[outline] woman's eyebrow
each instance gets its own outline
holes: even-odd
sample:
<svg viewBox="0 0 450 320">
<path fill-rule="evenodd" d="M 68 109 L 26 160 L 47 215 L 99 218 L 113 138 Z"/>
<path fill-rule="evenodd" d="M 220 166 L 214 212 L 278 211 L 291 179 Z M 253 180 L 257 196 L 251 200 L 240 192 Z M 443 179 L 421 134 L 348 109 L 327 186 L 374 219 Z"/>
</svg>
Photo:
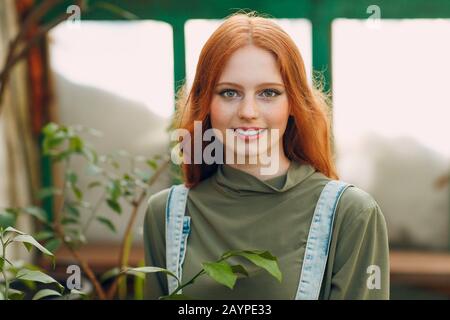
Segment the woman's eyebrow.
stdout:
<svg viewBox="0 0 450 320">
<path fill-rule="evenodd" d="M 262 83 L 258 85 L 257 86 L 257 87 L 268 86 L 279 86 L 283 87 L 285 86 L 281 83 L 273 82 L 265 82 L 267 83 Z M 217 86 L 226 85 L 227 85 L 235 86 L 240 88 L 244 87 L 239 84 L 231 82 L 220 82 L 222 83 L 218 83 Z"/>
</svg>

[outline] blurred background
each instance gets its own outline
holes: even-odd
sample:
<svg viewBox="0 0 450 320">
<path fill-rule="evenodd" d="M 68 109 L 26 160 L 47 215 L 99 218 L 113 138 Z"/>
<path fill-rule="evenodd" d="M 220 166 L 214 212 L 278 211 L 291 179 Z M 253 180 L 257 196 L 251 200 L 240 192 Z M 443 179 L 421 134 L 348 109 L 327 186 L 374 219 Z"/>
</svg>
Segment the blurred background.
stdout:
<svg viewBox="0 0 450 320">
<path fill-rule="evenodd" d="M 125 253 L 127 264 L 136 266 L 143 264 L 142 227 L 146 201 L 151 194 L 176 182 L 177 172 L 164 162 L 170 148 L 169 125 L 174 112 L 175 90 L 186 80 L 189 86 L 193 79 L 199 53 L 205 41 L 226 16 L 240 9 L 254 10 L 271 16 L 289 33 L 300 49 L 311 84 L 316 70 L 322 72 L 325 89 L 331 91 L 334 141 L 338 171 L 341 179 L 363 188 L 377 200 L 386 218 L 391 246 L 391 299 L 450 299 L 450 193 L 449 189 L 450 159 L 450 0 L 400 0 L 380 1 L 346 0 L 174 1 L 135 0 L 125 1 L 1 0 L 0 5 L 0 224 L 12 223 L 25 232 L 38 235 L 39 240 L 56 255 L 57 267 L 52 272 L 64 277 L 67 265 L 80 263 L 72 251 L 77 250 L 95 274 L 101 274 L 124 262 L 115 252 Z M 50 262 L 16 247 L 10 254 L 12 259 L 36 261 L 43 268 L 50 272 Z M 44 234 L 59 223 L 64 233 Z"/>
</svg>

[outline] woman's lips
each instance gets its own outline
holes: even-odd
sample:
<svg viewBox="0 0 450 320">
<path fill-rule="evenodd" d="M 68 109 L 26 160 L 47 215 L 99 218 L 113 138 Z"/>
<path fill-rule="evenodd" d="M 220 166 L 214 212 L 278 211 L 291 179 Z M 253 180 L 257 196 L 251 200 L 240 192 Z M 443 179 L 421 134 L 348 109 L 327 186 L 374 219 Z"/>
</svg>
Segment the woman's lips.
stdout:
<svg viewBox="0 0 450 320">
<path fill-rule="evenodd" d="M 261 137 L 267 130 L 267 128 L 234 128 L 234 134 L 239 138 L 245 141 L 254 140 L 255 140 Z"/>
</svg>

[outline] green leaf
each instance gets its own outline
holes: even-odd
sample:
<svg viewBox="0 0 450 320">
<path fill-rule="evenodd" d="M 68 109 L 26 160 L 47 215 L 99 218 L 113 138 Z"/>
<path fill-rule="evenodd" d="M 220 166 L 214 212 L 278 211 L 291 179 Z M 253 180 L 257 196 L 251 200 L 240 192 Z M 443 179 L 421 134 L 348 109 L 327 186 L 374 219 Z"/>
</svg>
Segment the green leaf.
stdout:
<svg viewBox="0 0 450 320">
<path fill-rule="evenodd" d="M 50 122 L 42 128 L 42 132 L 46 135 L 53 135 L 59 128 L 59 127 L 56 123 Z"/>
<path fill-rule="evenodd" d="M 51 256 L 53 256 L 53 254 L 35 240 L 32 236 L 24 234 L 20 234 L 20 235 L 13 238 L 12 241 L 16 242 L 20 242 L 24 243 L 25 247 L 29 250 L 31 250 L 31 245 L 35 247 L 45 254 Z"/>
<path fill-rule="evenodd" d="M 61 222 L 63 225 L 74 224 L 78 224 L 79 222 L 79 220 L 73 217 L 64 217 L 61 221 Z"/>
<path fill-rule="evenodd" d="M 83 233 L 82 234 L 81 230 L 68 228 L 66 229 L 67 241 L 73 244 L 76 241 L 81 242 L 79 243 L 86 244 L 87 242 L 87 240 Z"/>
<path fill-rule="evenodd" d="M 20 269 L 16 276 L 17 279 L 23 280 L 27 280 L 41 283 L 50 284 L 54 283 L 57 284 L 60 289 L 63 290 L 64 288 L 61 284 L 51 277 L 40 271 L 27 269 Z"/>
<path fill-rule="evenodd" d="M 78 180 L 78 176 L 77 175 L 74 171 L 70 170 L 69 169 L 66 173 L 66 178 L 68 182 L 72 184 L 76 184 Z"/>
<path fill-rule="evenodd" d="M 103 169 L 99 166 L 92 164 L 88 164 L 88 166 L 86 168 L 86 173 L 91 176 L 93 176 L 99 174 L 103 172 Z"/>
<path fill-rule="evenodd" d="M 72 151 L 70 150 L 66 150 L 59 153 L 53 155 L 53 157 L 54 161 L 58 162 L 67 158 L 72 155 Z"/>
<path fill-rule="evenodd" d="M 114 225 L 111 220 L 105 217 L 97 217 L 96 219 L 101 223 L 105 225 L 107 227 L 112 231 L 115 233 L 116 233 L 116 229 Z"/>
<path fill-rule="evenodd" d="M 147 160 L 146 164 L 147 163 L 153 170 L 156 170 L 158 167 L 158 165 L 156 161 L 154 160 Z"/>
<path fill-rule="evenodd" d="M 102 183 L 99 181 L 95 181 L 90 183 L 89 182 L 88 189 L 94 188 L 100 186 L 102 186 Z"/>
<path fill-rule="evenodd" d="M 48 153 L 51 149 L 54 149 L 59 146 L 67 139 L 67 135 L 65 132 L 61 131 L 57 131 L 53 133 L 45 136 L 43 141 L 43 145 L 44 153 Z"/>
<path fill-rule="evenodd" d="M 237 274 L 235 273 L 241 274 L 246 276 L 250 276 L 249 275 L 246 269 L 241 265 L 235 265 L 231 266 L 233 273 L 234 273 Z"/>
<path fill-rule="evenodd" d="M 242 251 L 231 251 L 223 255 L 223 257 L 237 256 L 241 256 L 247 259 L 256 265 L 264 269 L 277 279 L 280 283 L 282 280 L 282 275 L 277 263 L 277 259 L 271 254 L 267 251 L 257 250 L 246 250 Z"/>
<path fill-rule="evenodd" d="M 67 134 L 65 130 L 56 124 L 54 123 L 49 123 L 49 124 L 45 126 L 42 130 L 44 137 L 42 144 L 43 151 L 44 155 L 50 155 L 50 149 L 54 148 L 60 144 L 67 138 Z"/>
<path fill-rule="evenodd" d="M 13 213 L 11 210 L 7 209 L 6 210 L 0 211 L 0 227 L 3 228 L 11 227 L 15 225 L 17 220 L 17 214 Z"/>
<path fill-rule="evenodd" d="M 107 203 L 110 208 L 116 212 L 120 214 L 122 212 L 120 204 L 118 202 L 111 199 L 107 199 Z"/>
<path fill-rule="evenodd" d="M 43 231 L 41 231 L 34 235 L 34 238 L 39 241 L 47 240 L 48 239 L 54 237 L 54 233 L 53 231 L 45 230 Z"/>
<path fill-rule="evenodd" d="M 69 148 L 74 152 L 81 153 L 83 149 L 84 144 L 80 137 L 77 136 L 73 136 L 75 137 L 70 138 L 69 143 Z"/>
<path fill-rule="evenodd" d="M 56 238 L 55 238 L 53 239 L 52 239 L 47 242 L 46 241 L 45 248 L 48 250 L 53 253 L 61 246 L 62 242 L 60 239 Z"/>
<path fill-rule="evenodd" d="M 8 291 L 8 295 L 9 299 L 14 300 L 22 300 L 25 295 L 25 293 L 19 290 L 13 289 L 14 288 L 9 288 Z"/>
<path fill-rule="evenodd" d="M 114 201 L 116 201 L 119 196 L 120 198 L 121 192 L 121 187 L 120 180 L 116 179 L 117 180 L 110 181 L 107 188 L 107 191 L 110 197 L 109 198 Z"/>
<path fill-rule="evenodd" d="M 40 221 L 46 224 L 47 222 L 48 224 L 48 218 L 46 212 L 41 208 L 33 206 L 31 206 L 23 209 L 24 212 L 36 218 Z"/>
<path fill-rule="evenodd" d="M 53 187 L 46 187 L 48 188 L 43 188 L 38 192 L 37 197 L 40 199 L 44 199 L 50 197 L 54 195 L 59 195 L 62 193 L 60 189 Z"/>
<path fill-rule="evenodd" d="M 173 277 L 179 281 L 178 277 L 170 271 L 166 269 L 157 267 L 145 266 L 147 267 L 143 267 L 129 268 L 124 271 L 128 274 L 135 275 L 136 275 L 137 272 L 145 273 L 149 273 L 162 272 Z"/>
<path fill-rule="evenodd" d="M 54 296 L 60 296 L 62 295 L 58 292 L 54 290 L 48 289 L 44 289 L 39 291 L 33 296 L 32 300 L 37 300 L 41 299 L 45 297 Z"/>
<path fill-rule="evenodd" d="M 72 294 L 79 295 L 83 297 L 87 297 L 87 293 L 84 292 L 76 289 L 71 289 L 70 294 Z"/>
<path fill-rule="evenodd" d="M 80 213 L 78 208 L 75 206 L 67 202 L 65 202 L 65 207 L 69 215 L 72 215 L 70 216 L 78 218 L 80 217 Z"/>
<path fill-rule="evenodd" d="M 120 268 L 119 270 L 118 266 L 107 271 L 102 275 L 101 274 L 100 280 L 101 282 L 105 282 L 105 281 L 117 276 L 118 275 L 120 274 Z"/>
<path fill-rule="evenodd" d="M 83 196 L 83 195 L 80 189 L 75 185 L 71 185 L 72 191 L 73 191 L 75 195 L 78 200 L 82 200 Z"/>
<path fill-rule="evenodd" d="M 11 214 L 18 215 L 20 212 L 20 208 L 7 208 L 3 210 Z"/>
<path fill-rule="evenodd" d="M 98 156 L 96 152 L 92 149 L 85 146 L 85 147 L 82 148 L 82 153 L 88 160 L 89 161 L 94 164 L 98 163 Z"/>
<path fill-rule="evenodd" d="M 119 162 L 118 162 L 114 160 L 112 161 L 111 162 L 112 166 L 116 169 L 119 169 L 120 167 L 120 166 Z"/>
<path fill-rule="evenodd" d="M 66 140 L 66 136 L 65 135 L 59 134 L 57 133 L 56 135 L 52 137 L 48 137 L 46 141 L 46 147 L 47 149 L 51 149 L 56 147 L 60 145 Z"/>
<path fill-rule="evenodd" d="M 8 227 L 3 231 L 6 232 L 13 232 L 17 233 L 21 235 L 25 235 L 26 234 L 12 227 Z"/>
<path fill-rule="evenodd" d="M 233 272 L 231 267 L 225 260 L 220 262 L 209 262 L 201 263 L 204 269 L 207 274 L 216 281 L 232 289 L 234 287 L 237 277 Z"/>
<path fill-rule="evenodd" d="M 0 257 L 0 270 L 3 270 L 4 264 L 5 261 L 3 257 Z"/>
</svg>

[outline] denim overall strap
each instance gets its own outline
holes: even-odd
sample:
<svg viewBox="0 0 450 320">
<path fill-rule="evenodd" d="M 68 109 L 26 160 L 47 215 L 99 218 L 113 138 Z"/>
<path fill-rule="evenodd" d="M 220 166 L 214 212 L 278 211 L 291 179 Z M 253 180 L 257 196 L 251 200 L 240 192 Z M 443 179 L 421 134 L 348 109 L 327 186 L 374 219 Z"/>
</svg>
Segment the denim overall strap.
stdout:
<svg viewBox="0 0 450 320">
<path fill-rule="evenodd" d="M 187 238 L 190 231 L 190 217 L 185 215 L 187 198 L 189 189 L 182 184 L 178 185 L 175 185 L 170 188 L 166 206 L 165 224 L 166 228 L 165 232 L 166 238 L 166 268 L 177 276 L 180 281 L 182 276 L 182 266 L 185 257 Z M 174 292 L 178 285 L 177 279 L 167 274 L 168 284 L 168 290 L 170 295 Z M 181 290 L 176 293 L 181 295 L 182 291 Z"/>
<path fill-rule="evenodd" d="M 304 256 L 302 268 L 295 300 L 317 300 L 319 296 L 328 256 L 333 227 L 333 224 L 336 208 L 340 198 L 345 189 L 352 185 L 336 180 L 331 180 L 326 185 L 322 191 L 316 206 L 310 228 Z"/>
</svg>

